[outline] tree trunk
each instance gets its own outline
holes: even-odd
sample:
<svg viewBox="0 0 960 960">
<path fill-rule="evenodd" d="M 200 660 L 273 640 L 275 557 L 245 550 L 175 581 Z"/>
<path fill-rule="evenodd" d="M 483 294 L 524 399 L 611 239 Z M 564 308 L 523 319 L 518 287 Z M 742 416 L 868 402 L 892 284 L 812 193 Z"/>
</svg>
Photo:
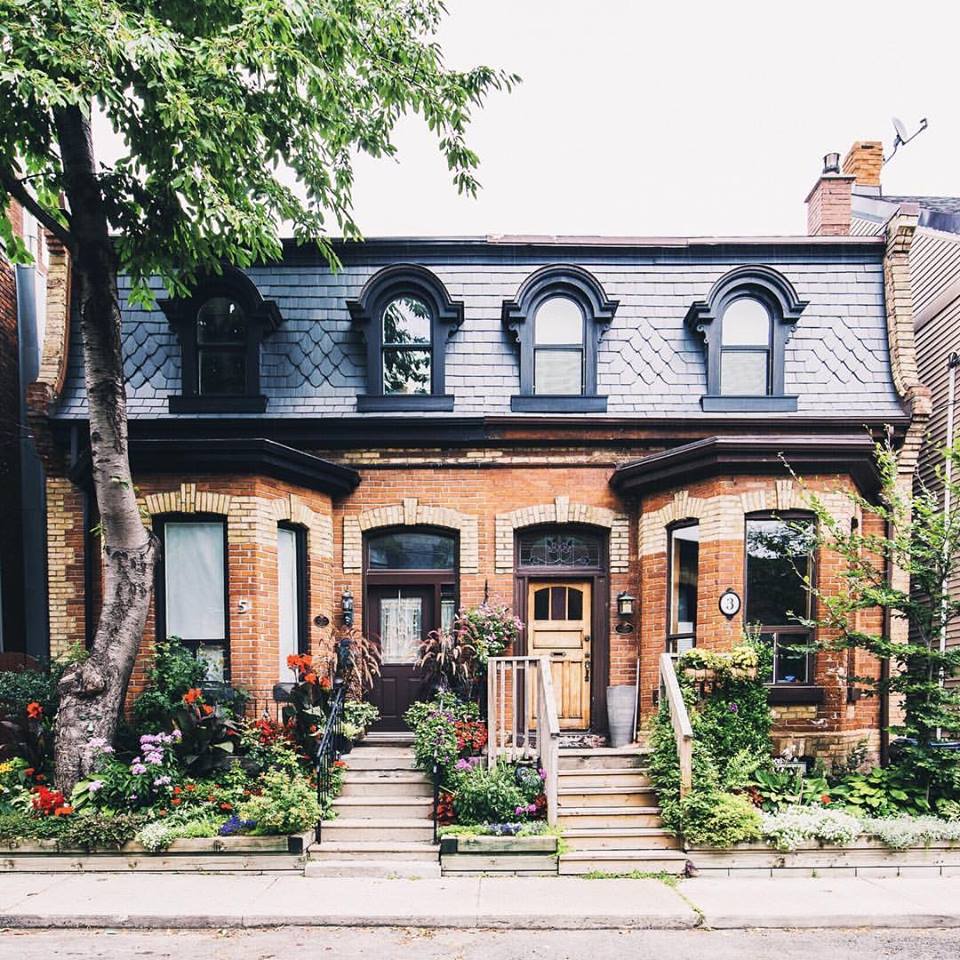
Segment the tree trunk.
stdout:
<svg viewBox="0 0 960 960">
<path fill-rule="evenodd" d="M 58 112 L 56 119 L 72 233 L 75 238 L 74 264 L 85 368 L 93 482 L 101 519 L 105 563 L 102 610 L 94 642 L 87 658 L 68 667 L 60 683 L 60 705 L 55 728 L 55 780 L 58 788 L 68 795 L 78 780 L 89 773 L 99 752 L 95 739 L 113 740 L 145 624 L 151 596 L 156 543 L 141 518 L 129 466 L 126 409 L 117 286 L 117 263 L 97 178 L 89 117 L 73 106 Z"/>
</svg>

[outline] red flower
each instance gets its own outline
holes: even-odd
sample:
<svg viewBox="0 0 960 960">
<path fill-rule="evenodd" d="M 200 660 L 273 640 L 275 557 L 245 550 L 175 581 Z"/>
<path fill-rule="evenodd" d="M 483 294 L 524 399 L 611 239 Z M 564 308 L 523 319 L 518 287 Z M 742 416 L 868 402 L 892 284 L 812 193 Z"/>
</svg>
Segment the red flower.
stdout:
<svg viewBox="0 0 960 960">
<path fill-rule="evenodd" d="M 171 805 L 176 806 L 180 805 L 182 802 L 182 798 L 178 797 L 175 797 L 171 799 Z"/>
<path fill-rule="evenodd" d="M 35 772 L 35 768 L 29 767 L 24 769 L 24 775 L 28 777 L 32 777 Z"/>
<path fill-rule="evenodd" d="M 182 792 L 182 788 L 179 786 L 174 786 L 172 791 L 174 795 L 178 795 Z"/>
<path fill-rule="evenodd" d="M 832 801 L 831 797 L 827 794 L 823 794 L 820 798 L 821 803 L 825 805 L 829 805 Z"/>
<path fill-rule="evenodd" d="M 319 686 L 324 690 L 328 690 L 332 689 L 332 682 L 330 678 L 325 675 L 320 681 Z"/>
<path fill-rule="evenodd" d="M 41 706 L 38 702 L 34 701 L 26 705 L 26 712 L 29 719 L 39 720 L 43 715 L 43 710 Z"/>
<path fill-rule="evenodd" d="M 189 792 L 194 792 L 196 789 L 196 785 L 191 783 L 190 784 L 186 784 L 185 789 Z M 180 788 L 175 788 L 175 792 Z"/>
<path fill-rule="evenodd" d="M 318 680 L 316 673 L 310 672 L 305 674 L 303 678 L 306 683 L 313 684 L 317 684 Z"/>
<path fill-rule="evenodd" d="M 337 768 L 346 768 L 347 764 L 344 760 L 340 759 L 334 761 L 333 766 Z"/>
<path fill-rule="evenodd" d="M 183 696 L 183 702 L 190 704 L 195 703 L 202 695 L 202 691 L 198 688 L 190 688 Z"/>
<path fill-rule="evenodd" d="M 36 782 L 41 783 L 45 782 L 46 778 L 44 774 L 40 773 L 36 774 L 34 778 Z"/>
<path fill-rule="evenodd" d="M 233 810 L 233 805 L 227 802 L 220 803 L 220 809 L 228 812 Z"/>
<path fill-rule="evenodd" d="M 211 705 L 203 704 L 202 709 L 204 715 L 209 715 L 213 713 L 214 709 Z"/>
<path fill-rule="evenodd" d="M 44 786 L 33 787 L 31 800 L 34 810 L 44 816 L 57 815 L 56 810 L 62 810 L 67 806 L 63 793 L 57 790 L 52 790 Z M 73 812 L 71 808 L 66 812 Z"/>
<path fill-rule="evenodd" d="M 57 807 L 54 812 L 54 816 L 62 816 L 69 815 L 73 813 L 73 807 L 69 805 L 63 805 Z"/>
</svg>

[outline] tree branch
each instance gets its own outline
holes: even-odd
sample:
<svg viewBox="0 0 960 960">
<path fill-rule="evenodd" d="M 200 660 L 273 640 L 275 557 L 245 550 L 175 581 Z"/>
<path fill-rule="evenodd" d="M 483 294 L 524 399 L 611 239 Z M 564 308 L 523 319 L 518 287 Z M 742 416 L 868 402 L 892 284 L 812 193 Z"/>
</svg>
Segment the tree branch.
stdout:
<svg viewBox="0 0 960 960">
<path fill-rule="evenodd" d="M 26 209 L 73 254 L 75 246 L 75 240 L 71 232 L 66 228 L 38 203 L 25 187 L 22 181 L 6 171 L 0 171 L 0 183 L 9 195 L 15 199 Z"/>
</svg>

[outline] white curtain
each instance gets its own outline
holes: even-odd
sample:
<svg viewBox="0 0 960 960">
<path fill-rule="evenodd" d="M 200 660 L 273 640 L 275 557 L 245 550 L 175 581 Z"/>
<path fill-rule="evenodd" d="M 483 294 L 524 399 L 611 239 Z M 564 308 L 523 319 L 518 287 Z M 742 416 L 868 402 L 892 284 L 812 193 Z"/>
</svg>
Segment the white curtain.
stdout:
<svg viewBox="0 0 960 960">
<path fill-rule="evenodd" d="M 225 639 L 224 578 L 224 530 L 222 522 L 171 522 L 164 525 L 164 550 L 166 634 L 186 640 L 221 640 Z"/>
<path fill-rule="evenodd" d="M 421 642 L 421 616 L 422 602 L 420 598 L 384 598 L 380 600 L 382 659 L 388 663 L 411 663 L 416 660 Z"/>
<path fill-rule="evenodd" d="M 296 672 L 287 667 L 287 656 L 299 653 L 298 621 L 299 591 L 297 564 L 297 536 L 295 531 L 288 528 L 278 527 L 278 550 L 279 662 L 279 678 L 281 682 L 296 682 Z"/>
</svg>

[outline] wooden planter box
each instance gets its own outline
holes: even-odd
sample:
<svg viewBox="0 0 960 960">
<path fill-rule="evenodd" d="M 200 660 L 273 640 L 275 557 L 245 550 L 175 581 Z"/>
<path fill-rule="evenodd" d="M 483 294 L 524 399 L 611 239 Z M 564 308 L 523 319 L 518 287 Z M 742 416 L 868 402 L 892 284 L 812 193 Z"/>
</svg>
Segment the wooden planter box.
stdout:
<svg viewBox="0 0 960 960">
<path fill-rule="evenodd" d="M 690 861 L 700 876 L 786 876 L 842 875 L 871 877 L 960 876 L 960 842 L 937 841 L 929 846 L 893 849 L 872 838 L 861 837 L 848 846 L 823 845 L 813 841 L 806 842 L 793 851 L 780 851 L 764 843 L 747 843 L 728 848 L 684 847 Z"/>
<path fill-rule="evenodd" d="M 131 840 L 122 847 L 58 848 L 56 840 L 49 839 L 0 844 L 0 872 L 58 872 L 71 871 L 126 872 L 137 870 L 148 872 L 163 871 L 269 871 L 302 869 L 302 858 L 309 844 L 313 842 L 314 830 L 287 836 L 243 836 L 176 839 L 166 850 L 156 853 L 147 852 L 141 844 Z"/>
<path fill-rule="evenodd" d="M 716 678 L 716 673 L 714 669 L 710 668 L 698 668 L 682 667 L 681 671 L 684 675 L 697 682 L 708 684 L 712 684 Z M 734 668 L 724 673 L 734 679 L 755 679 L 757 675 L 757 667 L 751 668 Z"/>
<path fill-rule="evenodd" d="M 555 876 L 557 872 L 557 836 L 446 836 L 441 839 L 440 859 L 442 874 L 459 876 L 486 874 L 521 876 Z"/>
</svg>

